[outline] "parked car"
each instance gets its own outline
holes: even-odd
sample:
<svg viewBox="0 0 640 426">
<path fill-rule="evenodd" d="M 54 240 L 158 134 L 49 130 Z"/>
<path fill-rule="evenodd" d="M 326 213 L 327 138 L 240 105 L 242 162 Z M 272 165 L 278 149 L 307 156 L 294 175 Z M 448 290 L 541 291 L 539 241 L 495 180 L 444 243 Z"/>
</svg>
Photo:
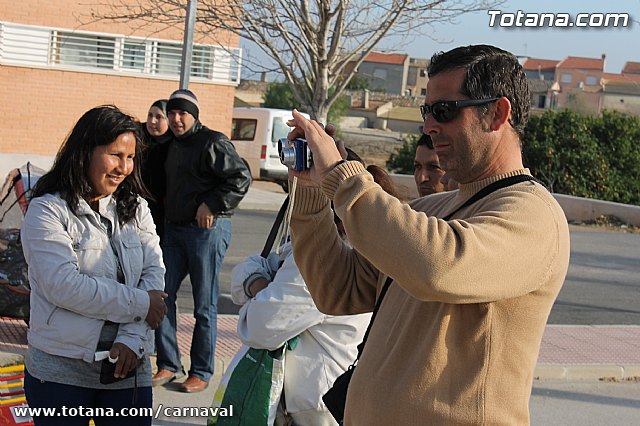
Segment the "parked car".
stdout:
<svg viewBox="0 0 640 426">
<path fill-rule="evenodd" d="M 292 118 L 291 110 L 251 107 L 235 107 L 233 113 L 231 139 L 238 153 L 244 160 L 249 168 L 254 179 L 272 181 L 280 184 L 287 191 L 288 175 L 288 169 L 280 161 L 278 150 L 278 140 L 287 136 L 291 129 L 286 123 Z M 308 114 L 302 114 L 309 118 Z"/>
</svg>

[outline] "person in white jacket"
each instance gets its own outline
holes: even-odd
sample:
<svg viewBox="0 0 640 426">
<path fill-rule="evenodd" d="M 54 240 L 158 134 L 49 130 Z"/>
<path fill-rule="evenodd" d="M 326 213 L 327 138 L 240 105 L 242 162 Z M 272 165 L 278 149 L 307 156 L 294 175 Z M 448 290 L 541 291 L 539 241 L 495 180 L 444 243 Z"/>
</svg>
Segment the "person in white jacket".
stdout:
<svg viewBox="0 0 640 426">
<path fill-rule="evenodd" d="M 138 121 L 113 106 L 100 106 L 87 111 L 76 124 L 58 153 L 52 169 L 39 179 L 34 188 L 21 231 L 21 239 L 28 268 L 30 288 L 30 322 L 24 384 L 26 398 L 31 408 L 48 409 L 49 415 L 34 415 L 35 426 L 87 425 L 91 416 L 96 425 L 140 426 L 151 425 L 151 416 L 118 416 L 134 410 L 152 408 L 150 356 L 153 352 L 153 328 L 158 328 L 166 311 L 164 287 L 164 267 L 158 238 L 146 201 L 140 196 L 146 194 L 137 167 L 140 157 L 141 133 Z"/>
<path fill-rule="evenodd" d="M 337 317 L 323 314 L 317 309 L 293 258 L 289 242 L 278 255 L 274 250 L 266 259 L 258 255 L 250 256 L 232 270 L 231 292 L 234 303 L 242 305 L 239 314 L 237 331 L 241 341 L 246 345 L 255 348 L 273 350 L 278 348 L 294 336 L 301 336 L 294 349 L 286 352 L 284 384 L 285 407 L 295 425 L 337 425 L 322 401 L 322 395 L 332 386 L 335 379 L 347 369 L 357 356 L 357 345 L 361 342 L 371 315 L 366 314 Z"/>
</svg>

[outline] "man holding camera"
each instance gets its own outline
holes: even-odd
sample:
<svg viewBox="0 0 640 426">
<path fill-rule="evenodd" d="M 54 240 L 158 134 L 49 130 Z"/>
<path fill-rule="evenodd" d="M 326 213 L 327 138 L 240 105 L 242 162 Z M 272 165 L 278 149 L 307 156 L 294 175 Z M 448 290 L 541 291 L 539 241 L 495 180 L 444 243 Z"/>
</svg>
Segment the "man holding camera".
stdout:
<svg viewBox="0 0 640 426">
<path fill-rule="evenodd" d="M 340 315 L 372 311 L 387 275 L 394 279 L 385 295 L 350 384 L 346 402 L 345 425 L 428 424 L 529 424 L 528 406 L 534 369 L 547 318 L 565 278 L 569 260 L 569 233 L 565 215 L 551 194 L 532 179 L 522 162 L 521 141 L 527 120 L 530 100 L 526 77 L 515 56 L 494 46 L 466 46 L 432 56 L 427 94 L 423 107 L 424 132 L 430 136 L 444 170 L 461 185 L 459 191 L 438 193 L 417 199 L 408 206 L 383 192 L 359 163 L 345 162 L 322 127 L 294 112 L 292 137 L 306 137 L 315 162 L 311 170 L 291 173 L 299 179 L 292 221 L 295 259 L 320 311 Z M 353 249 L 341 242 L 332 223 L 331 201 L 343 222 Z"/>
<path fill-rule="evenodd" d="M 248 190 L 251 182 L 250 172 L 225 134 L 208 129 L 200 123 L 198 99 L 190 90 L 177 90 L 171 95 L 166 107 L 170 127 L 175 137 L 170 143 L 165 168 L 167 182 L 165 234 L 162 243 L 163 257 L 166 268 L 165 283 L 167 314 L 156 332 L 157 360 L 158 371 L 151 380 L 154 386 L 165 384 L 184 374 L 176 334 L 176 300 L 178 290 L 183 279 L 189 273 L 193 291 L 195 324 L 191 349 L 191 366 L 188 379 L 180 386 L 183 392 L 199 392 L 206 388 L 213 373 L 217 330 L 217 303 L 219 288 L 219 274 L 223 259 L 231 239 L 231 214 Z"/>
</svg>

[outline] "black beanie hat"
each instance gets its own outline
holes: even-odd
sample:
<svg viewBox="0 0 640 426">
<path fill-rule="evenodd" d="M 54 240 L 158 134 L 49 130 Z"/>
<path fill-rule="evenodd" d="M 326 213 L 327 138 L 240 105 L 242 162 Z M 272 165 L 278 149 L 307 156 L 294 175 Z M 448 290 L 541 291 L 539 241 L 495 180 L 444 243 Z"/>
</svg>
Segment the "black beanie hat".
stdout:
<svg viewBox="0 0 640 426">
<path fill-rule="evenodd" d="M 182 110 L 187 112 L 191 114 L 195 119 L 199 119 L 199 109 L 197 97 L 190 90 L 181 89 L 173 92 L 170 97 L 167 103 L 166 108 L 167 112 L 174 110 Z"/>
</svg>

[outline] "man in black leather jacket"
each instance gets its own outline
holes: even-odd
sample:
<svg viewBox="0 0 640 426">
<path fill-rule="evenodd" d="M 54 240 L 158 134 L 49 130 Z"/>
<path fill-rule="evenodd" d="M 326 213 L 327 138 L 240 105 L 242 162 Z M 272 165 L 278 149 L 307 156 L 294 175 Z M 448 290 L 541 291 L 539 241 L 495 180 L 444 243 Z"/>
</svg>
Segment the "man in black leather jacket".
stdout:
<svg viewBox="0 0 640 426">
<path fill-rule="evenodd" d="M 191 350 L 191 366 L 188 379 L 180 386 L 183 392 L 199 392 L 206 388 L 213 372 L 217 329 L 217 303 L 219 288 L 219 273 L 223 259 L 231 239 L 231 215 L 248 190 L 251 182 L 250 172 L 225 134 L 208 129 L 199 122 L 199 108 L 196 96 L 188 90 L 178 90 L 172 94 L 167 104 L 169 125 L 175 137 L 170 144 L 165 167 L 167 184 L 165 233 L 162 244 L 163 256 L 167 271 L 165 277 L 165 292 L 169 295 L 166 300 L 168 312 L 156 334 L 158 372 L 153 377 L 153 386 L 165 384 L 184 374 L 176 336 L 176 299 L 178 290 L 183 279 L 189 273 L 193 290 L 195 325 Z"/>
</svg>

